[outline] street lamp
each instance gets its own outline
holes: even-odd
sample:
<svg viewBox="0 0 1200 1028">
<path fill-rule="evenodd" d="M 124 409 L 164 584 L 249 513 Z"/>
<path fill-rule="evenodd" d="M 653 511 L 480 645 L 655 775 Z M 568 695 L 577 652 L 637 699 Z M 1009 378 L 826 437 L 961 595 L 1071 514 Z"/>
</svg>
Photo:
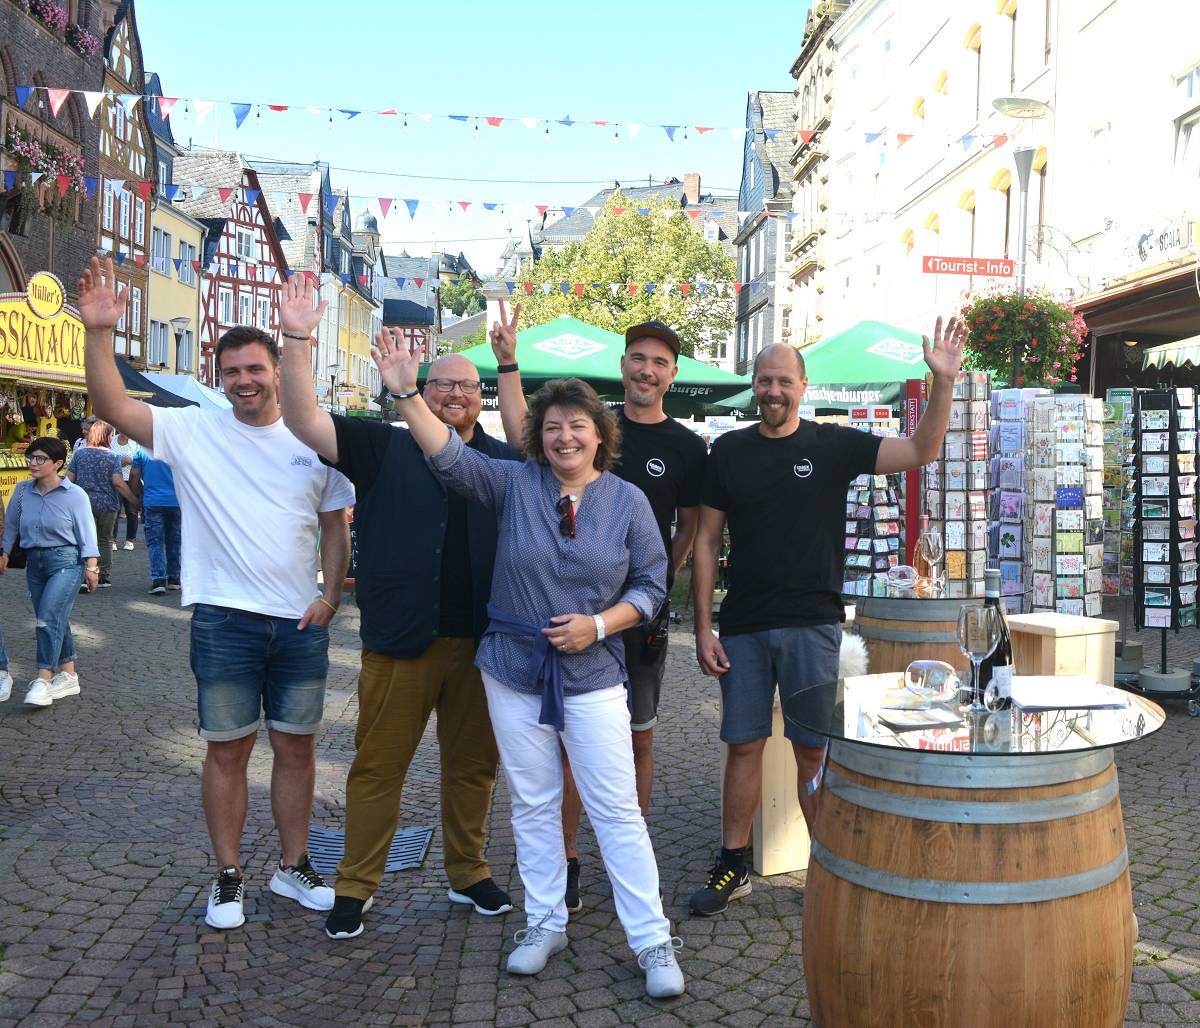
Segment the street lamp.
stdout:
<svg viewBox="0 0 1200 1028">
<path fill-rule="evenodd" d="M 189 327 L 191 322 L 190 317 L 184 316 L 179 316 L 169 320 L 172 328 L 176 343 L 176 358 L 173 371 L 178 374 L 180 364 L 179 359 L 179 351 L 183 341 L 184 334 Z"/>
<path fill-rule="evenodd" d="M 340 369 L 340 365 L 336 363 L 328 366 L 327 370 L 330 378 L 329 408 L 331 413 L 335 413 L 336 382 L 338 373 Z"/>
</svg>

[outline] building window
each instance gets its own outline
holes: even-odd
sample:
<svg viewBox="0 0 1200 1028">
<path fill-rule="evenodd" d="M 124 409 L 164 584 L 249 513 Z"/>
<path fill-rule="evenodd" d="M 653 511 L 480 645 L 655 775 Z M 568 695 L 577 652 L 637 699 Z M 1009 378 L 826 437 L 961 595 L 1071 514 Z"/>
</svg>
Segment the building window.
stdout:
<svg viewBox="0 0 1200 1028">
<path fill-rule="evenodd" d="M 964 47 L 974 53 L 975 75 L 975 119 L 977 123 L 980 115 L 982 67 L 981 58 L 981 27 L 978 23 L 970 27 L 964 42 Z"/>
<path fill-rule="evenodd" d="M 179 272 L 179 282 L 188 285 L 194 285 L 196 281 L 196 273 L 193 263 L 197 258 L 197 248 L 183 241 L 180 241 L 179 250 L 180 267 Z"/>
<path fill-rule="evenodd" d="M 219 320 L 222 325 L 231 325 L 235 322 L 233 314 L 234 308 L 233 295 L 232 291 L 222 289 L 219 294 Z"/>
<path fill-rule="evenodd" d="M 257 327 L 265 330 L 269 329 L 270 323 L 270 301 L 266 298 L 259 298 L 257 302 L 258 310 L 258 316 Z"/>
<path fill-rule="evenodd" d="M 193 359 L 194 337 L 192 330 L 185 330 L 180 334 L 177 352 L 176 372 L 191 372 L 193 368 Z"/>
<path fill-rule="evenodd" d="M 102 224 L 105 231 L 112 231 L 114 224 L 114 195 L 112 190 L 106 181 L 103 187 L 103 220 Z"/>
<path fill-rule="evenodd" d="M 152 231 L 152 249 L 151 266 L 154 271 L 166 275 L 170 273 L 172 245 L 172 236 L 156 227 Z"/>
<path fill-rule="evenodd" d="M 168 167 L 166 161 L 160 159 L 157 163 L 158 169 L 158 180 L 159 178 L 158 191 L 161 194 L 165 194 L 165 187 L 168 183 Z"/>
<path fill-rule="evenodd" d="M 161 322 L 151 320 L 149 324 L 149 338 L 147 354 L 147 360 L 149 364 L 163 366 L 168 365 L 168 346 L 169 326 Z"/>
<path fill-rule="evenodd" d="M 254 260 L 254 241 L 253 234 L 249 231 L 240 228 L 236 230 L 235 250 L 237 257 L 247 260 Z"/>
<path fill-rule="evenodd" d="M 131 322 L 130 331 L 131 335 L 140 335 L 141 331 L 141 316 L 142 290 L 137 287 L 132 287 L 130 293 L 130 314 Z"/>
<path fill-rule="evenodd" d="M 123 189 L 121 193 L 120 208 L 120 223 L 119 234 L 123 237 L 128 238 L 130 234 L 131 197 L 128 191 Z"/>
<path fill-rule="evenodd" d="M 252 304 L 251 297 L 247 294 L 239 294 L 238 301 L 238 325 L 248 326 L 252 324 Z"/>
<path fill-rule="evenodd" d="M 117 140 L 124 142 L 126 138 L 126 133 L 127 129 L 125 112 L 122 103 L 114 98 L 113 102 L 115 106 L 114 133 Z"/>
<path fill-rule="evenodd" d="M 739 363 L 744 363 L 747 359 L 747 341 L 748 327 L 746 321 L 741 321 L 738 326 L 737 359 Z"/>
<path fill-rule="evenodd" d="M 718 360 L 727 360 L 727 339 L 723 339 L 714 346 L 714 358 Z"/>
<path fill-rule="evenodd" d="M 134 245 L 140 248 L 144 248 L 145 242 L 146 216 L 146 203 L 142 198 L 138 197 L 135 201 L 135 233 L 133 239 Z"/>
</svg>

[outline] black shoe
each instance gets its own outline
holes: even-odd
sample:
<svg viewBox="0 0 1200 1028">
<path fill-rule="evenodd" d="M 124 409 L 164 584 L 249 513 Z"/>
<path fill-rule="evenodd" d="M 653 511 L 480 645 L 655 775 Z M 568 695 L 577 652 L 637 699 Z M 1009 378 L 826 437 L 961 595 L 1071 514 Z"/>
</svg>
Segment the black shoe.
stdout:
<svg viewBox="0 0 1200 1028">
<path fill-rule="evenodd" d="M 147 592 L 151 595 L 163 595 L 167 590 L 166 579 L 157 579 L 152 582 L 152 586 Z"/>
<path fill-rule="evenodd" d="M 513 909 L 510 896 L 498 887 L 490 877 L 488 877 L 460 891 L 452 888 L 446 893 L 452 902 L 473 905 L 476 912 L 489 916 L 503 914 Z"/>
<path fill-rule="evenodd" d="M 565 903 L 568 913 L 578 913 L 583 907 L 579 887 L 580 864 L 578 858 L 567 858 L 567 873 L 565 895 Z"/>
<path fill-rule="evenodd" d="M 717 859 L 710 873 L 706 886 L 692 894 L 689 904 L 691 913 L 700 916 L 710 916 L 724 912 L 727 908 L 729 901 L 749 894 L 752 889 L 748 871 L 743 860 L 737 861 L 731 860 L 723 852 Z"/>
<path fill-rule="evenodd" d="M 97 588 L 111 588 L 111 583 L 110 578 L 107 576 L 100 576 Z"/>
<path fill-rule="evenodd" d="M 181 591 L 181 581 L 177 578 L 168 578 L 166 581 L 166 589 L 170 591 Z"/>
<path fill-rule="evenodd" d="M 332 939 L 345 939 L 357 937 L 363 930 L 362 915 L 373 906 L 373 896 L 365 900 L 347 896 L 336 896 L 334 905 L 327 918 L 325 925 L 326 934 Z"/>
</svg>

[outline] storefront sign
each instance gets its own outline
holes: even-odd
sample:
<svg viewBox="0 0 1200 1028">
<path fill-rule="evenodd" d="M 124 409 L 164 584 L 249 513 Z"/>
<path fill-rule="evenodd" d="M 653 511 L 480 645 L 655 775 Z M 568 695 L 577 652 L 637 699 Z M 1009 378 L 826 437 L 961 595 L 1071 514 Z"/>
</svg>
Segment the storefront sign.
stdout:
<svg viewBox="0 0 1200 1028">
<path fill-rule="evenodd" d="M 934 255 L 923 257 L 923 272 L 933 274 L 973 275 L 999 277 L 1010 277 L 1014 276 L 1015 264 L 1013 260 L 1001 258 L 953 257 L 943 257 Z"/>
<path fill-rule="evenodd" d="M 64 305 L 64 291 L 61 283 L 53 274 L 42 272 L 31 277 L 27 293 L 0 294 L 0 378 L 21 378 L 53 388 L 84 388 L 84 359 L 85 331 L 77 313 Z"/>
<path fill-rule="evenodd" d="M 1155 264 L 1172 260 L 1181 256 L 1191 246 L 1192 230 L 1192 223 L 1187 221 L 1171 221 L 1148 226 L 1133 239 L 1133 248 L 1141 264 Z"/>
<path fill-rule="evenodd" d="M 28 470 L 7 469 L 0 469 L 0 500 L 6 508 L 18 483 L 29 478 L 30 474 Z"/>
</svg>

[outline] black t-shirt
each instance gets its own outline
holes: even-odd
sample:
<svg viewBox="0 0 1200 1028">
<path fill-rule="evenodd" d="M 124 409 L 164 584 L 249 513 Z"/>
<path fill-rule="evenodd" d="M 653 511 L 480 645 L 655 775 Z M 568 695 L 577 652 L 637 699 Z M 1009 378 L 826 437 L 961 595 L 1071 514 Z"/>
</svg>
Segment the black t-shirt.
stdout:
<svg viewBox="0 0 1200 1028">
<path fill-rule="evenodd" d="M 612 470 L 619 477 L 641 489 L 647 497 L 660 531 L 670 567 L 671 549 L 671 527 L 677 508 L 695 507 L 699 504 L 706 456 L 706 447 L 703 439 L 670 418 L 652 425 L 629 420 L 622 409 L 619 419 L 622 436 L 619 458 Z"/>
<path fill-rule="evenodd" d="M 725 512 L 730 535 L 729 589 L 720 612 L 721 635 L 734 635 L 777 628 L 839 623 L 845 618 L 841 595 L 846 492 L 853 478 L 874 471 L 880 439 L 868 433 L 839 426 L 802 421 L 796 431 L 785 438 L 767 438 L 754 426 L 723 435 L 714 442 L 708 459 L 702 503 Z"/>
</svg>

